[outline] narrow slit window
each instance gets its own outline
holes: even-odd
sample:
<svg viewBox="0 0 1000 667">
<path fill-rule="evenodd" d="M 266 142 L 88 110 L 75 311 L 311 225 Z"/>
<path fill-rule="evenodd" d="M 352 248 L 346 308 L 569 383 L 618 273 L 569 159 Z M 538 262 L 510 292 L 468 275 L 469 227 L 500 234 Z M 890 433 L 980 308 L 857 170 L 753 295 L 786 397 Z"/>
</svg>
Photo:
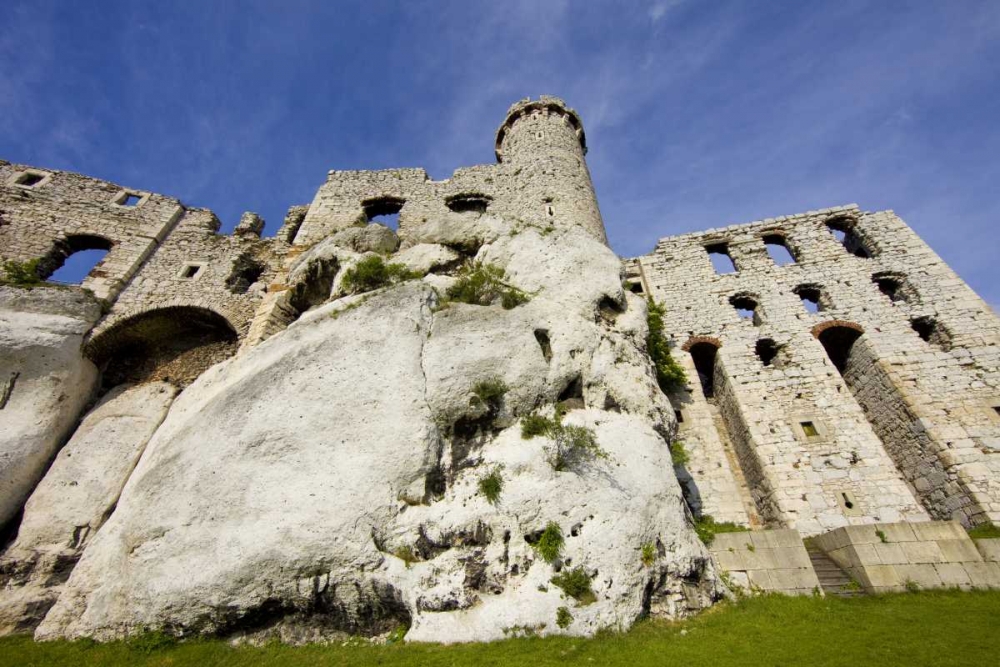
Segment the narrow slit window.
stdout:
<svg viewBox="0 0 1000 667">
<path fill-rule="evenodd" d="M 728 274 L 737 272 L 737 268 L 729 252 L 728 245 L 724 243 L 720 243 L 707 246 L 704 248 L 708 254 L 716 274 Z"/>
<path fill-rule="evenodd" d="M 684 422 L 682 410 L 674 410 L 675 417 L 676 423 L 680 424 Z M 999 411 L 1000 411 L 1000 408 L 995 408 Z"/>
<path fill-rule="evenodd" d="M 768 253 L 773 262 L 778 266 L 783 266 L 793 264 L 797 261 L 795 256 L 788 245 L 785 237 L 779 234 L 775 234 L 762 237 Z"/>
<path fill-rule="evenodd" d="M 810 421 L 799 422 L 803 432 L 807 437 L 811 438 L 819 436 L 819 432 L 814 422 Z"/>
<path fill-rule="evenodd" d="M 717 354 L 717 347 L 710 343 L 704 342 L 700 342 L 690 347 L 690 353 L 696 369 L 705 399 L 712 399 L 714 395 L 715 366 Z"/>
</svg>

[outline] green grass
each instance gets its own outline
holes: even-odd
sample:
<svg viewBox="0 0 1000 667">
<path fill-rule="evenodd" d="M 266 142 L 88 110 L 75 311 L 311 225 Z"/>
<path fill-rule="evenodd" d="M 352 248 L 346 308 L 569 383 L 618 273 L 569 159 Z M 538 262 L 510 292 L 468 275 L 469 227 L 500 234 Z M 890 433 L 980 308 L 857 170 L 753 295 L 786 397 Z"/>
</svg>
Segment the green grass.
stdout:
<svg viewBox="0 0 1000 667">
<path fill-rule="evenodd" d="M 533 546 L 535 549 L 544 560 L 551 563 L 560 557 L 562 548 L 564 544 L 564 538 L 560 526 L 556 523 L 550 521 L 541 535 L 539 539 Z"/>
<path fill-rule="evenodd" d="M 389 285 L 421 277 L 420 274 L 409 270 L 405 265 L 397 263 L 386 264 L 382 257 L 375 255 L 371 255 L 364 258 L 345 271 L 342 283 L 344 289 L 351 293 L 358 293 L 370 291 Z"/>
<path fill-rule="evenodd" d="M 490 469 L 489 472 L 478 480 L 478 487 L 479 491 L 487 500 L 491 505 L 496 505 L 499 500 L 503 487 L 503 481 L 502 474 L 503 464 L 497 464 Z"/>
<path fill-rule="evenodd" d="M 669 449 L 672 461 L 675 466 L 685 466 L 690 460 L 690 456 L 682 441 L 674 441 L 669 445 Z"/>
<path fill-rule="evenodd" d="M 711 545 L 714 540 L 715 535 L 724 533 L 741 532 L 747 532 L 749 528 L 730 522 L 716 522 L 712 516 L 707 514 L 695 521 L 695 529 L 698 536 L 704 544 Z"/>
<path fill-rule="evenodd" d="M 290 647 L 274 644 L 259 648 L 234 648 L 222 641 L 192 641 L 143 652 L 122 643 L 65 642 L 35 643 L 25 636 L 0 638 L 0 667 L 286 667 L 352 666 L 427 667 L 489 667 L 586 665 L 640 667 L 684 666 L 807 665 L 814 667 L 869 665 L 904 667 L 986 665 L 996 663 L 996 619 L 1000 614 L 1000 592 L 961 592 L 943 591 L 847 599 L 767 596 L 722 605 L 685 622 L 646 621 L 625 634 L 604 633 L 593 640 L 560 637 L 508 639 L 497 643 L 464 645 L 408 644 L 371 646 L 355 641 L 324 646 Z"/>
<path fill-rule="evenodd" d="M 503 309 L 511 309 L 528 301 L 529 295 L 507 283 L 505 271 L 500 267 L 491 264 L 474 262 L 466 265 L 461 270 L 457 280 L 446 292 L 448 301 L 484 306 L 489 306 L 499 299 Z"/>
</svg>

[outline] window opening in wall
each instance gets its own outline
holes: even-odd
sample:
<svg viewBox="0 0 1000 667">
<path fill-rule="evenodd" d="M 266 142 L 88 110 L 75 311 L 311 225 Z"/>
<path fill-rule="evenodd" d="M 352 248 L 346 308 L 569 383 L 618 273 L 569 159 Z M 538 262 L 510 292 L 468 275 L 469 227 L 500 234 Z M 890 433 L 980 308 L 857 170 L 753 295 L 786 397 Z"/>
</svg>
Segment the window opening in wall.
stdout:
<svg viewBox="0 0 1000 667">
<path fill-rule="evenodd" d="M 546 208 L 546 212 L 549 217 L 553 217 L 554 215 L 554 207 L 551 205 L 547 205 Z"/>
<path fill-rule="evenodd" d="M 834 236 L 845 248 L 850 253 L 862 258 L 870 258 L 872 255 L 855 231 L 855 220 L 844 216 L 831 218 L 825 223 L 827 227 Z"/>
<path fill-rule="evenodd" d="M 780 349 L 773 339 L 767 338 L 757 340 L 755 347 L 755 352 L 761 362 L 765 366 L 771 366 L 778 355 Z"/>
<path fill-rule="evenodd" d="M 488 195 L 477 193 L 463 193 L 446 198 L 446 206 L 452 211 L 457 213 L 472 212 L 481 214 L 486 212 L 491 199 Z"/>
<path fill-rule="evenodd" d="M 724 243 L 718 243 L 704 247 L 711 261 L 714 269 L 717 274 L 722 274 L 735 273 L 737 269 L 733 260 L 729 252 L 728 245 Z"/>
<path fill-rule="evenodd" d="M 924 341 L 938 346 L 946 350 L 950 349 L 951 337 L 948 331 L 939 323 L 934 318 L 927 316 L 923 316 L 911 320 L 911 327 L 920 337 Z"/>
<path fill-rule="evenodd" d="M 363 201 L 362 206 L 367 222 L 380 224 L 394 230 L 398 230 L 399 214 L 406 201 L 400 198 L 387 196 Z"/>
<path fill-rule="evenodd" d="M 641 281 L 634 282 L 628 282 L 628 288 L 631 292 L 639 295 L 644 294 L 644 290 Z"/>
<path fill-rule="evenodd" d="M 127 207 L 135 207 L 141 200 L 141 196 L 131 193 L 127 193 L 120 203 L 120 205 Z"/>
<path fill-rule="evenodd" d="M 684 422 L 682 410 L 677 410 L 675 409 L 674 411 L 676 423 L 680 424 Z M 997 409 L 1000 410 L 1000 408 Z"/>
<path fill-rule="evenodd" d="M 101 264 L 113 245 L 109 240 L 97 236 L 81 235 L 72 235 L 58 241 L 39 264 L 39 276 L 49 281 L 67 284 L 79 284 L 87 277 L 98 272 Z"/>
<path fill-rule="evenodd" d="M 802 285 L 795 288 L 794 292 L 799 296 L 805 309 L 811 313 L 816 313 L 824 310 L 823 304 L 822 291 L 820 287 L 813 285 Z"/>
<path fill-rule="evenodd" d="M 847 493 L 842 492 L 841 494 L 843 506 L 847 509 L 854 509 L 854 504 L 852 500 Z"/>
<path fill-rule="evenodd" d="M 904 279 L 900 276 L 889 274 L 874 274 L 871 281 L 875 283 L 881 293 L 888 297 L 893 302 L 903 302 L 908 301 L 906 291 L 904 288 Z"/>
<path fill-rule="evenodd" d="M 994 406 L 993 409 L 995 413 L 999 416 L 1000 416 L 1000 406 Z"/>
<path fill-rule="evenodd" d="M 779 266 L 783 266 L 796 263 L 796 259 L 788 245 L 785 237 L 779 234 L 775 234 L 762 237 L 768 253 L 774 263 Z"/>
<path fill-rule="evenodd" d="M 760 316 L 759 307 L 757 302 L 751 295 L 735 295 L 729 299 L 730 304 L 735 308 L 741 319 L 748 320 L 752 322 L 755 326 L 760 326 L 762 319 Z"/>
<path fill-rule="evenodd" d="M 843 326 L 833 326 L 822 331 L 819 335 L 819 339 L 831 361 L 842 375 L 845 372 L 853 346 L 862 334 L 854 328 Z"/>
<path fill-rule="evenodd" d="M 200 271 L 201 267 L 197 265 L 188 265 L 183 268 L 181 273 L 181 277 L 185 279 L 191 279 L 195 277 Z"/>
<path fill-rule="evenodd" d="M 698 342 L 690 348 L 690 353 L 696 369 L 702 389 L 703 394 L 706 399 L 710 399 L 714 397 L 714 388 L 715 366 L 717 354 L 717 347 L 708 342 Z"/>
<path fill-rule="evenodd" d="M 800 425 L 805 436 L 810 438 L 819 436 L 819 432 L 814 422 L 810 421 L 802 421 Z"/>
<path fill-rule="evenodd" d="M 19 185 L 30 188 L 34 187 L 43 181 L 45 177 L 44 175 L 32 172 L 26 172 L 18 177 L 15 182 Z"/>
</svg>

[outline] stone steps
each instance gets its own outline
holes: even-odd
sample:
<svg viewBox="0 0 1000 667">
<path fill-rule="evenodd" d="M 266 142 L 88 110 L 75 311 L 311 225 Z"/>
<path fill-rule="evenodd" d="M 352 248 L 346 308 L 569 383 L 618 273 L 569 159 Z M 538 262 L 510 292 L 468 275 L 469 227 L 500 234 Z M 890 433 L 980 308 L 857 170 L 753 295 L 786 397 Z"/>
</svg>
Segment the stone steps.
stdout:
<svg viewBox="0 0 1000 667">
<path fill-rule="evenodd" d="M 857 597 L 865 594 L 863 589 L 853 587 L 851 578 L 824 552 L 817 547 L 807 544 L 806 548 L 815 572 L 823 590 L 826 595 L 841 597 Z"/>
</svg>

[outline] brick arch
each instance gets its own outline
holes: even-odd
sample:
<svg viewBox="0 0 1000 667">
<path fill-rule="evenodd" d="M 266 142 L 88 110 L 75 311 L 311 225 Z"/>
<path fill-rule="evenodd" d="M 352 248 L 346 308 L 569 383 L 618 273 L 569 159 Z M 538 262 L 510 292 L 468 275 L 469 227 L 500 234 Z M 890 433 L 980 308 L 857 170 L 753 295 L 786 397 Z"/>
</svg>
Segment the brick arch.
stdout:
<svg viewBox="0 0 1000 667">
<path fill-rule="evenodd" d="M 831 320 L 829 321 L 820 323 L 814 326 L 811 330 L 812 335 L 818 339 L 823 332 L 831 328 L 840 327 L 854 330 L 860 334 L 864 334 L 865 332 L 863 328 L 858 324 L 850 321 L 840 320 Z"/>
<path fill-rule="evenodd" d="M 717 338 L 709 336 L 692 336 L 680 347 L 684 351 L 690 351 L 693 346 L 702 343 L 706 343 L 718 348 L 722 348 L 722 342 Z"/>
</svg>

